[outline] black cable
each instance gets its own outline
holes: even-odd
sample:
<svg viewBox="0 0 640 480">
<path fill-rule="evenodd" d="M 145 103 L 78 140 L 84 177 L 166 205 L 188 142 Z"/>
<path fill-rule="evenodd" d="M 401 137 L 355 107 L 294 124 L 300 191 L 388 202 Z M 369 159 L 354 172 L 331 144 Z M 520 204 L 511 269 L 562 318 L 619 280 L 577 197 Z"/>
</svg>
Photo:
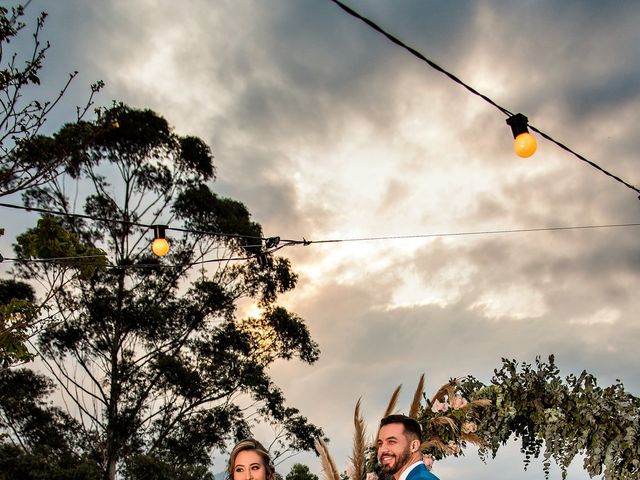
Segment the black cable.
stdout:
<svg viewBox="0 0 640 480">
<path fill-rule="evenodd" d="M 30 207 L 0 202 L 0 207 L 3 207 L 48 214 L 68 217 L 73 218 L 79 218 L 108 223 L 117 223 L 125 225 L 142 227 L 147 228 L 151 228 L 154 226 L 130 221 L 115 219 L 109 219 L 92 216 L 84 214 L 72 213 L 52 210 L 35 207 Z"/>
<path fill-rule="evenodd" d="M 260 257 L 261 255 L 273 253 L 285 247 L 301 245 L 306 246 L 314 244 L 372 241 L 446 237 L 488 235 L 518 233 L 546 232 L 606 228 L 639 227 L 640 223 L 625 223 L 621 224 L 587 225 L 577 226 L 544 227 L 536 228 L 491 230 L 460 232 L 406 235 L 350 238 L 340 239 L 309 240 L 305 239 L 299 240 L 280 240 L 278 244 L 259 253 L 245 257 L 234 257 L 203 260 L 183 265 L 159 264 L 140 264 L 120 266 L 109 265 L 110 268 L 155 268 L 164 267 L 168 268 L 200 265 L 206 263 L 216 263 L 228 261 L 241 261 Z M 103 257 L 103 255 L 52 258 L 46 259 L 31 259 L 3 258 L 0 254 L 0 262 L 5 261 L 20 263 L 38 262 L 43 263 L 62 263 L 61 260 L 79 260 L 92 258 Z M 82 262 L 73 265 L 81 265 L 86 263 Z M 87 266 L 94 263 L 86 262 Z M 69 262 L 64 262 L 64 265 L 69 265 Z M 262 245 L 254 245 L 258 247 Z"/>
<path fill-rule="evenodd" d="M 548 227 L 517 229 L 492 230 L 461 232 L 425 234 L 390 236 L 353 238 L 344 239 L 308 240 L 304 240 L 305 245 L 311 244 L 326 243 L 355 242 L 366 241 L 392 240 L 422 238 L 444 237 L 465 236 L 502 234 L 515 233 L 527 233 L 549 231 L 559 231 L 585 229 L 608 228 L 633 227 L 640 226 L 640 223 L 627 223 L 623 224 L 590 225 L 582 226 Z"/>
<path fill-rule="evenodd" d="M 442 73 L 475 95 L 479 96 L 502 112 L 508 116 L 513 116 L 513 113 L 501 106 L 488 97 L 482 94 L 472 87 L 464 82 L 456 76 L 426 57 L 418 51 L 404 43 L 396 37 L 387 32 L 371 20 L 365 17 L 338 0 L 331 0 L 349 14 L 359 19 L 384 36 L 392 42 L 405 49 L 418 58 L 428 64 L 436 70 Z"/>
<path fill-rule="evenodd" d="M 26 259 L 14 258 L 3 258 L 4 262 L 5 261 L 20 263 L 61 263 L 65 265 L 74 264 L 72 265 L 81 264 L 95 264 L 92 262 L 67 262 L 70 260 L 81 260 L 99 258 L 105 258 L 108 256 L 105 254 L 98 255 L 93 255 L 66 257 L 33 258 Z"/>
<path fill-rule="evenodd" d="M 71 213 L 40 208 L 17 205 L 0 202 L 0 207 L 4 207 L 54 215 L 85 219 L 107 223 L 116 223 L 130 226 L 134 226 L 151 229 L 154 225 L 124 220 L 104 218 L 83 214 Z M 204 231 L 167 226 L 164 230 L 168 230 L 199 235 L 218 236 L 228 238 L 239 238 L 266 241 L 270 240 L 274 237 L 262 237 L 236 234 L 232 234 L 216 232 Z"/>
<path fill-rule="evenodd" d="M 586 158 L 560 142 L 554 139 L 547 134 L 541 131 L 535 127 L 529 124 L 529 128 L 539 134 L 544 138 L 552 142 L 561 148 L 577 157 L 579 159 L 585 162 L 610 177 L 621 183 L 627 187 L 633 190 L 637 193 L 640 193 L 640 190 L 636 187 L 628 183 L 619 177 L 604 169 L 595 163 L 591 161 Z M 638 198 L 640 199 L 640 195 Z"/>
<path fill-rule="evenodd" d="M 352 16 L 359 19 L 397 45 L 405 49 L 418 58 L 463 87 L 473 94 L 481 98 L 496 108 L 509 117 L 515 115 L 507 109 L 501 106 L 487 96 L 479 92 L 453 74 L 449 72 L 417 51 L 383 29 L 378 25 L 369 19 L 365 17 L 338 0 L 330 0 Z M 531 125 L 528 125 L 531 129 L 569 153 L 629 188 L 640 195 L 640 189 L 630 184 L 596 164 L 550 136 Z"/>
<path fill-rule="evenodd" d="M 192 262 L 178 265 L 165 263 L 141 263 L 125 265 L 115 265 L 113 264 L 103 265 L 103 267 L 113 269 L 152 268 L 180 268 L 198 266 L 207 263 L 215 263 L 235 261 L 244 261 L 252 259 L 256 259 L 263 255 L 273 253 L 292 244 L 288 242 L 284 244 L 273 248 L 267 249 L 257 254 L 250 255 L 246 257 L 239 257 L 217 258 Z M 93 255 L 69 257 L 33 258 L 7 258 L 0 256 L 0 264 L 4 261 L 23 264 L 34 263 L 44 263 L 59 264 L 65 266 L 97 266 L 93 261 L 83 261 L 95 258 L 104 258 L 108 255 Z M 257 247 L 262 245 L 254 245 Z M 71 262 L 68 260 L 76 260 Z"/>
</svg>

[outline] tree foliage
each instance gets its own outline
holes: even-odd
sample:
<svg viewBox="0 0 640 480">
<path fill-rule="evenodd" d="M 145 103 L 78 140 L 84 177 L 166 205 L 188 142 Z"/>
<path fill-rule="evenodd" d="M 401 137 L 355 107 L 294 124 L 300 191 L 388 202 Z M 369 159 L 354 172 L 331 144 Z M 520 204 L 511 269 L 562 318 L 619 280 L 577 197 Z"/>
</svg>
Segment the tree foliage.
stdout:
<svg viewBox="0 0 640 480">
<path fill-rule="evenodd" d="M 50 44 L 40 39 L 47 15 L 44 11 L 37 17 L 31 33 L 32 40 L 31 49 L 22 50 L 18 45 L 28 32 L 24 5 L 18 5 L 10 8 L 0 5 L 0 112 L 0 197 L 8 196 L 45 183 L 61 173 L 69 156 L 59 149 L 64 144 L 38 135 L 52 111 L 66 93 L 77 72 L 71 73 L 57 95 L 51 98 L 36 98 L 41 86 L 40 76 Z M 0 368 L 16 365 L 34 358 L 27 348 L 27 341 L 38 329 L 38 324 L 44 320 L 43 311 L 40 306 L 17 295 L 0 302 Z M 102 81 L 91 85 L 91 93 L 84 108 L 77 107 L 77 120 L 81 119 L 92 105 L 94 96 L 103 86 Z M 0 227 L 0 236 L 5 231 Z"/>
<path fill-rule="evenodd" d="M 485 460 L 490 453 L 494 458 L 501 447 L 514 437 L 520 440 L 525 470 L 533 459 L 542 456 L 544 475 L 548 478 L 552 460 L 560 467 L 564 479 L 567 475 L 567 469 L 577 455 L 584 456 L 583 467 L 591 477 L 602 475 L 607 480 L 626 480 L 637 479 L 640 473 L 640 399 L 625 391 L 620 381 L 606 388 L 599 387 L 594 376 L 584 371 L 578 377 L 572 374 L 563 379 L 552 355 L 546 362 L 536 359 L 535 365 L 504 359 L 501 368 L 496 369 L 490 383 L 486 385 L 471 376 L 452 381 L 438 392 L 447 391 L 444 399 L 452 409 L 442 408 L 438 394 L 431 401 L 426 400 L 417 417 L 424 429 L 423 445 L 433 440 L 434 436 L 448 435 L 452 447 L 447 454 L 461 455 L 469 440 L 469 432 L 473 434 L 472 443 L 480 445 L 479 454 Z M 452 430 L 449 422 L 443 422 L 437 435 L 431 426 L 444 418 L 450 418 L 458 426 Z M 468 408 L 479 402 L 484 404 L 481 409 Z"/>
<path fill-rule="evenodd" d="M 152 471 L 159 478 L 201 478 L 208 468 L 212 448 L 223 448 L 229 440 L 247 436 L 257 422 L 268 422 L 277 430 L 275 456 L 289 449 L 310 449 L 319 429 L 307 422 L 297 409 L 286 406 L 284 396 L 270 378 L 267 369 L 276 360 L 297 358 L 313 364 L 320 354 L 302 319 L 276 303 L 279 295 L 295 287 L 296 278 L 287 259 L 275 257 L 261 245 L 262 231 L 242 203 L 216 195 L 206 183 L 215 177 L 212 152 L 200 138 L 175 135 L 164 118 L 149 110 L 138 110 L 119 104 L 101 111 L 97 120 L 66 125 L 52 137 L 38 137 L 20 147 L 26 153 L 37 143 L 58 142 L 65 157 L 66 174 L 26 194 L 26 203 L 71 214 L 54 218 L 48 215 L 17 240 L 16 254 L 25 261 L 17 266 L 19 276 L 58 285 L 50 303 L 52 319 L 39 336 L 38 349 L 58 384 L 73 403 L 85 438 L 94 438 L 89 454 L 97 459 L 104 478 L 114 479 L 117 469 L 124 478 L 148 478 Z M 169 256 L 161 259 L 150 254 L 150 224 L 179 225 L 182 231 L 171 235 Z M 256 303 L 262 310 L 256 319 L 238 317 L 238 301 Z M 76 195 L 83 198 L 83 216 L 73 215 L 69 184 L 79 186 Z"/>
<path fill-rule="evenodd" d="M 291 469 L 287 475 L 286 474 L 285 480 L 319 480 L 317 475 L 313 474 L 310 470 L 308 466 L 300 463 L 296 463 L 292 465 Z"/>
<path fill-rule="evenodd" d="M 64 156 L 45 155 L 46 149 L 41 149 L 43 155 L 29 156 L 17 154 L 17 149 L 26 142 L 37 136 L 52 110 L 60 101 L 78 72 L 71 73 L 57 95 L 51 99 L 34 98 L 36 92 L 41 83 L 40 76 L 50 44 L 40 39 L 47 15 L 44 11 L 36 19 L 32 35 L 32 49 L 25 55 L 18 48 L 12 48 L 24 33 L 26 27 L 24 6 L 18 5 L 11 8 L 0 6 L 0 103 L 2 107 L 0 115 L 0 197 L 21 191 L 44 183 L 59 174 L 64 161 Z M 81 119 L 93 103 L 93 97 L 104 85 L 100 80 L 91 86 L 91 94 L 84 108 L 77 107 L 77 119 Z"/>
<path fill-rule="evenodd" d="M 95 459 L 86 457 L 88 439 L 82 436 L 80 426 L 74 419 L 58 408 L 47 405 L 45 399 L 54 389 L 54 384 L 42 375 L 26 370 L 7 370 L 0 371 L 0 427 L 4 433 L 0 447 L 0 479 L 5 480 L 21 478 L 26 480 L 46 478 L 60 480 L 80 478 L 89 480 L 101 478 Z"/>
<path fill-rule="evenodd" d="M 26 343 L 32 332 L 37 314 L 37 309 L 34 305 L 35 295 L 33 288 L 27 283 L 10 280 L 0 280 L 0 370 L 32 359 L 33 355 L 28 349 Z"/>
</svg>

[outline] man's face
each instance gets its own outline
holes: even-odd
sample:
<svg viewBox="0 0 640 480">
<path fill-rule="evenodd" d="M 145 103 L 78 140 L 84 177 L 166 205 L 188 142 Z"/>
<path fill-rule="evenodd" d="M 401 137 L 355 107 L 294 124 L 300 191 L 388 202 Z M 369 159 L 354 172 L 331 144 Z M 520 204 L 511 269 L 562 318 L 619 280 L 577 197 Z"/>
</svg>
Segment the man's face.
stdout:
<svg viewBox="0 0 640 480">
<path fill-rule="evenodd" d="M 404 427 L 401 423 L 392 423 L 381 427 L 377 441 L 378 453 L 378 460 L 383 472 L 393 475 L 407 465 L 411 458 L 411 453 L 410 442 L 405 434 Z"/>
</svg>

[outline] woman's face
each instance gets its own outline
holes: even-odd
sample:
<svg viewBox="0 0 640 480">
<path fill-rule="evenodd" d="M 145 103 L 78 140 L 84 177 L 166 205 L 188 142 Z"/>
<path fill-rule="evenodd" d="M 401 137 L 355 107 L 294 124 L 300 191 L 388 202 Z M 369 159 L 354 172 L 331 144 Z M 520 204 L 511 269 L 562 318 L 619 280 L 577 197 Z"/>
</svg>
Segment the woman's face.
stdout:
<svg viewBox="0 0 640 480">
<path fill-rule="evenodd" d="M 255 450 L 243 450 L 236 455 L 233 470 L 233 480 L 266 480 L 266 470 L 261 457 Z"/>
</svg>

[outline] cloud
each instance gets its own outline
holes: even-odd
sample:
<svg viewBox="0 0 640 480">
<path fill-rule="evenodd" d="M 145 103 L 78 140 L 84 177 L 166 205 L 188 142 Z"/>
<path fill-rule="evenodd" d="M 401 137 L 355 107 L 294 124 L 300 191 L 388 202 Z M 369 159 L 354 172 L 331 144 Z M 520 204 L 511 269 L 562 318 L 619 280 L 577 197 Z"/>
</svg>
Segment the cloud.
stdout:
<svg viewBox="0 0 640 480">
<path fill-rule="evenodd" d="M 282 249 L 300 275 L 299 286 L 282 301 L 306 320 L 323 353 L 316 366 L 281 362 L 271 372 L 288 399 L 331 437 L 334 456 L 346 460 L 350 447 L 353 406 L 361 395 L 369 425 L 374 425 L 394 388 L 402 382 L 405 405 L 420 374 L 425 373 L 429 392 L 455 375 L 473 374 L 486 382 L 503 357 L 528 362 L 554 354 L 563 374 L 591 371 L 604 386 L 620 378 L 631 392 L 640 393 L 637 350 L 640 273 L 637 227 L 403 238 L 394 237 L 637 222 L 637 193 L 539 136 L 537 155 L 525 160 L 515 157 L 505 115 L 329 2 L 253 1 L 128 2 L 115 0 L 98 4 L 76 1 L 50 3 L 47 31 L 54 41 L 46 78 L 59 78 L 78 68 L 86 79 L 105 79 L 104 104 L 113 98 L 159 111 L 181 132 L 202 136 L 212 147 L 219 171 L 214 191 L 244 202 L 268 235 L 336 241 Z M 525 113 L 536 127 L 633 184 L 637 184 L 639 78 L 637 2 L 512 2 L 501 0 L 428 3 L 353 0 L 350 5 L 510 111 Z M 448 460 L 437 466 L 441 478 L 540 478 L 541 467 L 524 473 L 518 448 L 511 446 L 485 467 L 474 457 Z M 577 466 L 570 478 L 587 478 Z"/>
</svg>

